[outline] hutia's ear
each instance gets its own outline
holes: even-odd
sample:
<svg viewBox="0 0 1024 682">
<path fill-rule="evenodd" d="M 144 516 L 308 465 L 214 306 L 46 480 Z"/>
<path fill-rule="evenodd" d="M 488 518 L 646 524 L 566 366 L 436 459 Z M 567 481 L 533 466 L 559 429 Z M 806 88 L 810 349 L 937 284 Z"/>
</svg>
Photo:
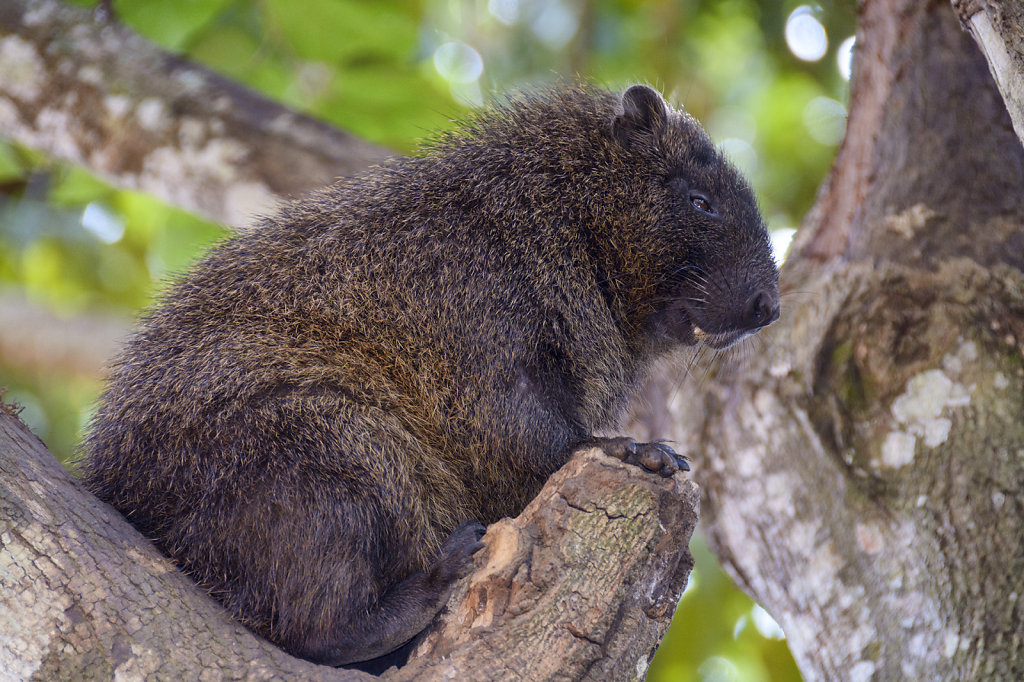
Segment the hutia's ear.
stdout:
<svg viewBox="0 0 1024 682">
<path fill-rule="evenodd" d="M 668 114 L 665 102 L 659 93 L 646 85 L 633 85 L 622 95 L 622 113 L 618 114 L 613 121 L 612 128 L 613 134 L 620 143 L 627 146 L 639 135 L 652 132 L 661 127 L 666 121 Z"/>
</svg>

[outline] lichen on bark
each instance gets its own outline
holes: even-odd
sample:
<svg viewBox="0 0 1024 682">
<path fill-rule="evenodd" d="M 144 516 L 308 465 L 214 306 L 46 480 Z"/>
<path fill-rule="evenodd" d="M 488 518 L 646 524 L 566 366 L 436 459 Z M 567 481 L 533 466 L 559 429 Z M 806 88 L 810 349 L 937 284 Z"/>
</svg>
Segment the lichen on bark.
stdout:
<svg viewBox="0 0 1024 682">
<path fill-rule="evenodd" d="M 782 272 L 783 319 L 764 334 L 764 352 L 744 355 L 729 371 L 713 367 L 699 398 L 673 404 L 674 439 L 696 445 L 695 475 L 702 486 L 709 539 L 735 578 L 777 618 L 807 679 L 1019 679 L 1024 673 L 1024 538 L 1015 521 L 1024 515 L 1024 288 L 1024 154 L 983 58 L 944 3 L 877 0 L 863 5 L 847 135 L 830 177 L 800 231 Z"/>
</svg>

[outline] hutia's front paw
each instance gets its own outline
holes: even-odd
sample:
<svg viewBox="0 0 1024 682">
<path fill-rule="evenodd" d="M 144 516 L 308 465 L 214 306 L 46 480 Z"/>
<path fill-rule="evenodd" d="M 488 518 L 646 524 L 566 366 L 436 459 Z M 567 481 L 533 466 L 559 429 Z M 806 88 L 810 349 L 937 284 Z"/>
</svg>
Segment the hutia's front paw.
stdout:
<svg viewBox="0 0 1024 682">
<path fill-rule="evenodd" d="M 671 476 L 678 471 L 689 471 L 690 467 L 686 457 L 677 453 L 664 442 L 637 443 L 633 439 L 625 437 L 595 439 L 594 444 L 603 449 L 607 454 L 630 464 L 636 465 L 665 477 Z"/>
<path fill-rule="evenodd" d="M 481 539 L 487 529 L 475 519 L 461 523 L 444 542 L 439 552 L 436 562 L 431 568 L 430 577 L 433 582 L 447 584 L 466 575 L 473 569 L 473 555 L 485 546 Z"/>
</svg>

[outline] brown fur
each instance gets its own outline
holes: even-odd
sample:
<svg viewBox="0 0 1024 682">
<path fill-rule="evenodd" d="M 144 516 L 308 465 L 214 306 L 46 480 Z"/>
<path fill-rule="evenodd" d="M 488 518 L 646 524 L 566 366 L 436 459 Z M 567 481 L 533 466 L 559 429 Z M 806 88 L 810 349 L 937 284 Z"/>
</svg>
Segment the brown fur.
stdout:
<svg viewBox="0 0 1024 682">
<path fill-rule="evenodd" d="M 146 319 L 115 367 L 86 445 L 88 487 L 117 508 L 248 626 L 297 655 L 334 664 L 362 661 L 395 649 L 430 622 L 479 546 L 480 523 L 517 514 L 576 447 L 615 422 L 652 359 L 681 343 L 724 346 L 774 320 L 778 313 L 777 278 L 765 230 L 748 185 L 720 156 L 693 118 L 666 108 L 658 94 L 637 85 L 623 97 L 578 86 L 512 101 L 433 143 L 422 157 L 401 159 L 287 205 L 258 229 L 228 239 L 196 266 Z M 668 457 L 668 472 L 683 463 Z"/>
</svg>

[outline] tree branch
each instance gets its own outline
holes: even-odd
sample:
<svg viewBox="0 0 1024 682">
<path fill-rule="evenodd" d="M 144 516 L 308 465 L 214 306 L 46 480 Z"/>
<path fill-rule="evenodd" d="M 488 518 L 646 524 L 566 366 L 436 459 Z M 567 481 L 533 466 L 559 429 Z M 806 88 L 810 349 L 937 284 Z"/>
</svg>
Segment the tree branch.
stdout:
<svg viewBox="0 0 1024 682">
<path fill-rule="evenodd" d="M 298 114 L 196 64 L 159 49 L 118 24 L 98 21 L 91 13 L 51 0 L 5 0 L 0 6 L 0 102 L 0 131 L 5 137 L 59 158 L 81 164 L 117 186 L 143 190 L 196 214 L 236 227 L 274 206 L 276 200 L 327 184 L 338 176 L 351 175 L 384 158 L 388 152 L 316 120 Z"/>
<path fill-rule="evenodd" d="M 952 4 L 962 24 L 971 34 L 984 54 L 1011 118 L 1018 139 L 1024 144 L 1024 5 L 1018 0 L 952 0 Z"/>
<path fill-rule="evenodd" d="M 418 680 L 424 676 L 451 679 L 576 679 L 619 680 L 642 677 L 670 622 L 694 563 L 687 546 L 698 516 L 698 487 L 681 475 L 666 480 L 606 456 L 599 449 L 580 452 L 554 475 L 518 518 L 502 520 L 488 528 L 479 568 L 458 588 L 443 623 L 430 634 L 395 679 Z"/>
<path fill-rule="evenodd" d="M 667 480 L 618 462 L 597 451 L 580 452 L 555 476 L 519 518 L 502 520 L 489 529 L 476 571 L 469 576 L 409 666 L 388 674 L 389 679 L 487 679 L 500 671 L 507 680 L 640 676 L 669 623 L 693 563 L 686 548 L 697 519 L 698 487 L 680 475 Z M 110 679 L 118 675 L 194 680 L 213 673 L 232 680 L 281 678 L 331 680 L 373 679 L 361 673 L 318 666 L 289 656 L 236 623 L 112 509 L 86 492 L 4 404 L 0 419 L 0 608 L 8 616 L 0 621 L 0 668 L 24 679 Z"/>
<path fill-rule="evenodd" d="M 42 375 L 56 375 L 66 379 L 70 376 L 99 377 L 131 326 L 131 321 L 110 315 L 92 314 L 67 318 L 58 316 L 40 306 L 31 304 L 22 297 L 0 294 L 0 319 L 4 320 L 3 328 L 0 332 L 0 356 L 6 365 Z"/>
</svg>

